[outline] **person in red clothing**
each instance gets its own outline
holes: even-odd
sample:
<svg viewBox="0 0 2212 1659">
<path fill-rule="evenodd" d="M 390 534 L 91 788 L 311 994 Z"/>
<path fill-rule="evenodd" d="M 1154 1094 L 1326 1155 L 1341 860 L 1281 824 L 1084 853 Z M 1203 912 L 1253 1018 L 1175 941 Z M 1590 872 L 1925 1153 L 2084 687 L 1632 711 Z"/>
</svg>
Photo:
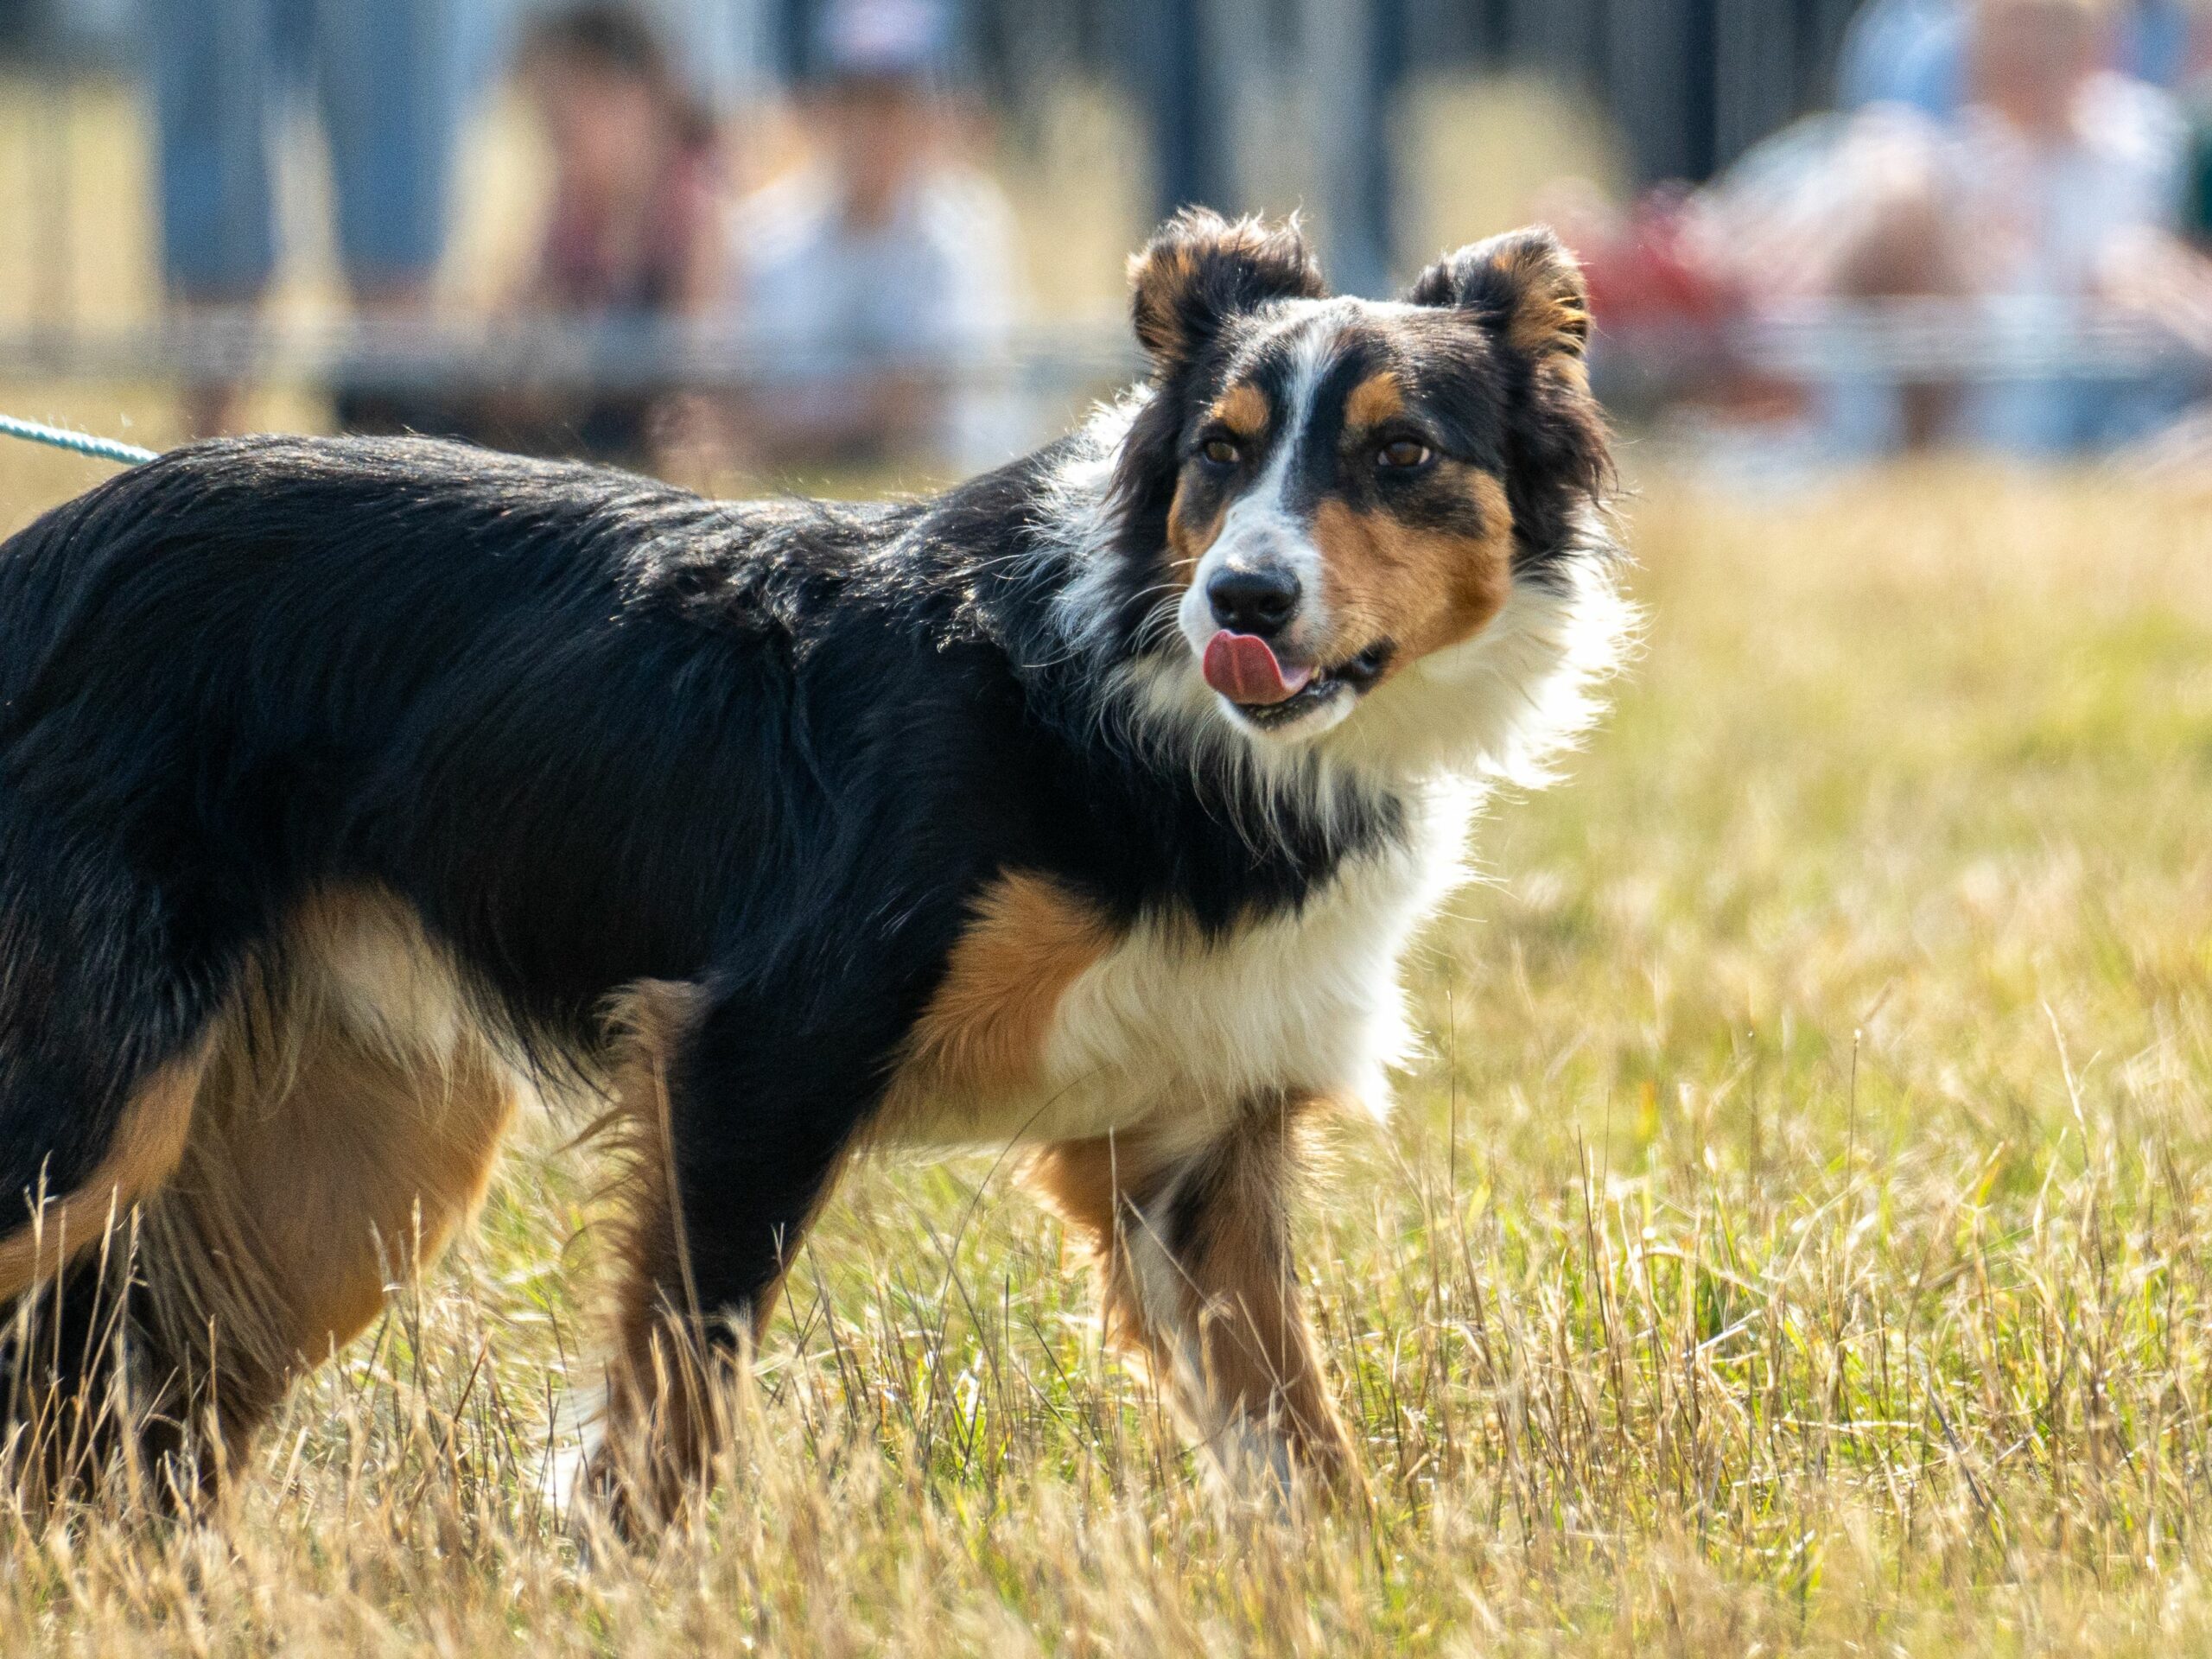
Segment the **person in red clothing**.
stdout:
<svg viewBox="0 0 2212 1659">
<path fill-rule="evenodd" d="M 523 75 L 551 153 L 555 179 L 549 220 L 533 266 L 509 303 L 514 312 L 604 321 L 689 314 L 716 294 L 721 245 L 720 143 L 714 124 L 683 86 L 648 23 L 620 3 L 586 3 L 550 15 L 533 28 L 524 48 Z M 501 400 L 486 435 L 506 447 L 636 461 L 647 456 L 656 424 L 654 398 L 624 392 L 598 396 L 582 404 L 541 398 Z"/>
</svg>

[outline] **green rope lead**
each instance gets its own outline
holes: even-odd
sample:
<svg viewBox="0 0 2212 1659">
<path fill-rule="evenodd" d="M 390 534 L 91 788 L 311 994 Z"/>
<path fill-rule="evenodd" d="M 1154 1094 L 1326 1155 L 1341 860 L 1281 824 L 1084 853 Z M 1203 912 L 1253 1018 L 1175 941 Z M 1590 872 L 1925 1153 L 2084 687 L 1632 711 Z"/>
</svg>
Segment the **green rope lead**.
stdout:
<svg viewBox="0 0 2212 1659">
<path fill-rule="evenodd" d="M 67 450 L 92 458 L 135 466 L 157 458 L 158 451 L 0 414 L 0 436 L 17 438 Z"/>
</svg>

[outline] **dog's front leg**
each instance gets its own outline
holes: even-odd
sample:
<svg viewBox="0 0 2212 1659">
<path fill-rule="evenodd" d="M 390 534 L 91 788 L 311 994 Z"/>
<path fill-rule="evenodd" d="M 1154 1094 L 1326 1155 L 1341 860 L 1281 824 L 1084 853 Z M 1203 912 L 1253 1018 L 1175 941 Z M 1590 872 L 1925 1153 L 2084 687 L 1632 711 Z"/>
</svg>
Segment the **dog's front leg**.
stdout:
<svg viewBox="0 0 2212 1659">
<path fill-rule="evenodd" d="M 1236 1489 L 1293 1492 L 1308 1483 L 1335 1489 L 1351 1474 L 1355 1452 L 1330 1394 L 1297 1285 L 1290 1251 L 1288 1201 L 1298 1164 L 1298 1121 L 1306 1103 L 1278 1099 L 1255 1103 L 1220 1135 L 1194 1147 L 1171 1127 L 1053 1145 L 1033 1160 L 1027 1178 L 1090 1248 L 1098 1266 L 1108 1336 L 1147 1359 L 1185 1421 Z"/>
<path fill-rule="evenodd" d="M 779 1026 L 769 1011 L 675 983 L 640 986 L 623 1013 L 628 1039 L 613 1081 L 620 1115 L 629 1128 L 632 1160 L 603 1436 L 590 1472 L 621 1522 L 666 1517 L 709 1474 L 728 1432 L 729 1391 L 716 1382 L 766 1325 L 788 1264 L 836 1177 L 877 1084 L 865 1043 L 830 1041 Z"/>
</svg>

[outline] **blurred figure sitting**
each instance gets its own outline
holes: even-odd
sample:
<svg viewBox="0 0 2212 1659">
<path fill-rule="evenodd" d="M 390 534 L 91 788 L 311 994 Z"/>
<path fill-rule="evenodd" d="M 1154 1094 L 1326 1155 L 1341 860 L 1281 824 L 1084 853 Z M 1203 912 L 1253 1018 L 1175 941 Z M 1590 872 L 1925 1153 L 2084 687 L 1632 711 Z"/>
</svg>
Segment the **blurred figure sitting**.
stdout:
<svg viewBox="0 0 2212 1659">
<path fill-rule="evenodd" d="M 1968 103 L 1943 130 L 1862 134 L 1847 154 L 1854 171 L 1842 181 L 1852 207 L 1826 276 L 1829 288 L 1846 297 L 1992 296 L 2069 304 L 2112 296 L 2128 260 L 2176 219 L 2182 126 L 2171 100 L 2154 88 L 2106 67 L 2110 18 L 2094 0 L 1976 0 L 1965 43 Z M 2029 454 L 2094 447 L 2132 435 L 2152 419 L 2142 386 L 2057 378 L 2025 378 L 1963 388 L 1926 386 L 1905 389 L 1899 435 L 1907 443 L 1961 438 Z"/>
<path fill-rule="evenodd" d="M 1001 391 L 947 373 L 1001 356 L 1016 319 L 1013 215 L 995 186 L 952 156 L 950 111 L 942 86 L 952 56 L 951 18 L 938 0 L 834 0 L 823 16 L 818 45 L 826 81 L 810 113 L 817 158 L 742 203 L 733 226 L 728 305 L 766 354 L 763 379 L 731 410 L 733 445 L 744 465 L 772 467 L 804 461 L 868 464 L 915 454 L 964 472 L 1008 457 L 1025 439 L 1011 398 Z"/>
<path fill-rule="evenodd" d="M 238 305 L 259 300 L 276 265 L 277 239 L 270 144 L 272 120 L 296 91 L 311 92 L 326 138 L 335 200 L 337 243 L 356 302 L 372 310 L 404 311 L 423 303 L 442 251 L 459 90 L 453 0 L 402 0 L 382 5 L 348 0 L 164 0 L 146 9 L 154 72 L 165 277 L 172 296 L 191 306 Z M 185 418 L 196 434 L 230 430 L 237 412 L 232 388 L 194 388 Z M 340 392 L 341 423 L 377 423 L 367 401 Z"/>
<path fill-rule="evenodd" d="M 521 57 L 524 79 L 551 153 L 554 175 L 550 218 L 534 266 L 508 304 L 512 312 L 607 323 L 695 313 L 717 293 L 721 238 L 718 141 L 712 122 L 680 82 L 648 23 L 620 3 L 587 3 L 554 13 L 533 26 Z M 634 461 L 647 458 L 653 401 L 643 394 L 611 394 L 581 399 L 516 392 L 494 400 L 468 424 L 479 436 L 505 448 Z"/>
<path fill-rule="evenodd" d="M 1850 116 L 1816 117 L 1755 147 L 1719 183 L 1669 210 L 1667 249 L 1710 302 L 1739 312 L 1797 300 L 1950 299 L 2047 307 L 2047 329 L 2066 328 L 2082 306 L 2128 299 L 2147 250 L 2160 245 L 2177 219 L 2183 124 L 2167 94 L 2108 67 L 2115 16 L 2100 0 L 1969 0 L 1961 43 L 1965 105 L 1936 119 L 1899 94 Z M 1903 384 L 1840 365 L 1829 383 L 1812 388 L 1828 448 L 1856 451 L 1961 442 L 2030 454 L 2102 447 L 2139 435 L 2171 408 L 2175 388 L 2136 376 L 2101 379 L 2031 371 L 1968 384 Z M 1653 230 L 1598 224 L 1575 245 L 1595 249 L 1592 286 L 1603 320 L 1608 290 L 1649 296 Z M 1942 6 L 1885 3 L 1897 21 L 1902 87 L 1925 41 L 1910 32 Z"/>
</svg>

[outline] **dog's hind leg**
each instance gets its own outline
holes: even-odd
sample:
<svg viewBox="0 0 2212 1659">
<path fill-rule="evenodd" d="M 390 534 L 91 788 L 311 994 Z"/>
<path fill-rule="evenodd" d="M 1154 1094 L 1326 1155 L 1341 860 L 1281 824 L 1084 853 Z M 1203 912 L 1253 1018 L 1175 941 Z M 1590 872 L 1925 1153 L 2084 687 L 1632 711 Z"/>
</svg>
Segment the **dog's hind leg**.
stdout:
<svg viewBox="0 0 2212 1659">
<path fill-rule="evenodd" d="M 728 1392 L 715 1384 L 766 1325 L 788 1264 L 838 1174 L 862 1116 L 875 1098 L 877 1070 L 865 1044 L 791 1043 L 814 1064 L 769 1079 L 765 1067 L 781 1047 L 772 1027 L 747 1010 L 713 1005 L 697 987 L 658 982 L 637 988 L 622 1013 L 627 1036 L 614 1078 L 618 1110 L 631 1142 L 616 1318 L 603 1435 L 590 1474 L 624 1522 L 640 1514 L 665 1518 L 709 1471 L 729 1431 Z"/>
<path fill-rule="evenodd" d="M 1031 1161 L 1026 1178 L 1095 1255 L 1109 1338 L 1147 1362 L 1186 1426 L 1237 1490 L 1258 1484 L 1281 1491 L 1303 1480 L 1337 1485 L 1352 1471 L 1352 1446 L 1330 1394 L 1291 1262 L 1288 1207 L 1300 1146 L 1296 1103 L 1258 1103 L 1222 1134 L 1199 1147 L 1148 1129 L 1049 1147 Z"/>
<path fill-rule="evenodd" d="M 454 973 L 407 906 L 373 889 L 319 893 L 294 915 L 279 955 L 289 977 L 232 1029 L 211 1058 L 190 1144 L 177 1172 L 147 1210 L 143 1339 L 164 1369 L 156 1381 L 177 1421 L 194 1437 L 202 1479 L 238 1459 L 294 1381 L 375 1321 L 391 1288 L 435 1258 L 481 1199 L 517 1103 L 514 1077 L 468 1017 Z"/>
<path fill-rule="evenodd" d="M 296 1377 L 375 1319 L 390 1285 L 437 1253 L 480 1197 L 515 1103 L 512 1077 L 467 1020 L 450 971 L 405 907 L 375 892 L 321 893 L 297 912 L 268 963 L 253 964 L 196 1057 L 188 1133 L 157 1186 L 140 1194 L 122 1247 L 78 1258 L 54 1281 L 22 1298 L 1 1362 L 13 1421 L 39 1455 L 17 1459 L 27 1476 L 69 1484 L 100 1477 L 118 1450 L 155 1478 L 158 1498 L 211 1494 Z"/>
</svg>

